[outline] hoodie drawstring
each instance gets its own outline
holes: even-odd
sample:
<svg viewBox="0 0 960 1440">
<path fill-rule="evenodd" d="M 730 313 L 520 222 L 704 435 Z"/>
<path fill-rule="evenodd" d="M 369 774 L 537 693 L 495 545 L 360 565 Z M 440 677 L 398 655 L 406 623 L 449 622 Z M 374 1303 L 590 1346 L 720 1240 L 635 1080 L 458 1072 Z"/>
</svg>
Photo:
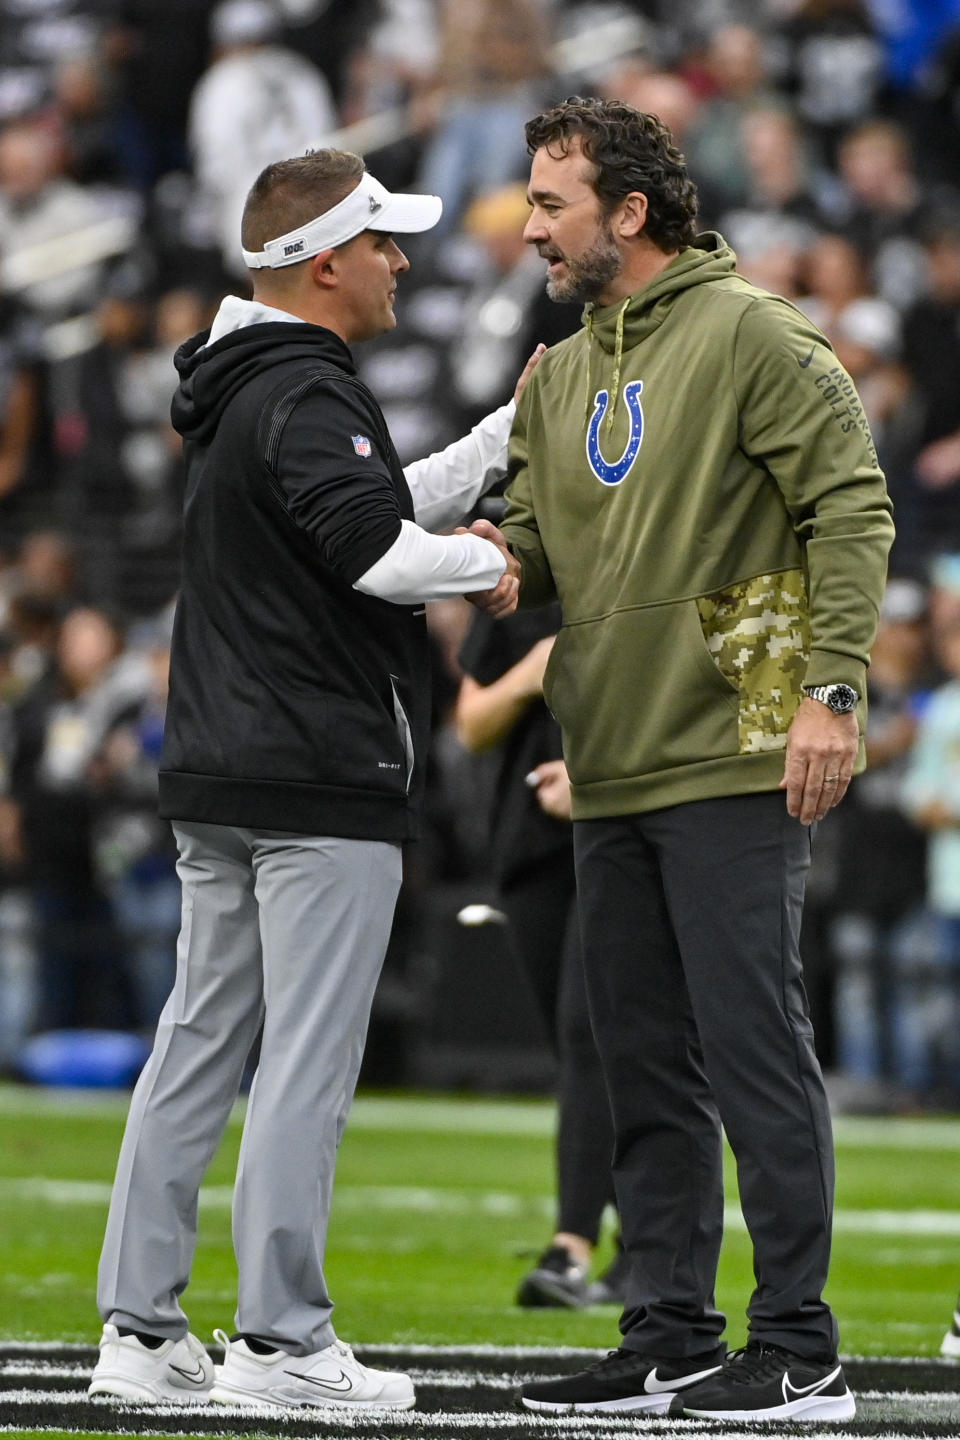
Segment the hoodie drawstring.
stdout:
<svg viewBox="0 0 960 1440">
<path fill-rule="evenodd" d="M 622 364 L 625 321 L 626 311 L 632 298 L 628 296 L 624 301 L 618 313 L 616 324 L 614 366 L 613 378 L 611 388 L 612 392 L 607 421 L 608 430 L 612 429 L 616 407 L 618 402 Z"/>
<path fill-rule="evenodd" d="M 615 335 L 614 368 L 606 422 L 607 430 L 612 429 L 619 396 L 624 344 L 625 316 L 632 297 L 628 296 L 624 301 L 617 315 Z M 586 308 L 585 321 L 587 337 L 586 393 L 585 397 L 584 424 L 589 423 L 594 401 L 593 387 L 591 382 L 594 341 L 593 306 Z"/>
</svg>

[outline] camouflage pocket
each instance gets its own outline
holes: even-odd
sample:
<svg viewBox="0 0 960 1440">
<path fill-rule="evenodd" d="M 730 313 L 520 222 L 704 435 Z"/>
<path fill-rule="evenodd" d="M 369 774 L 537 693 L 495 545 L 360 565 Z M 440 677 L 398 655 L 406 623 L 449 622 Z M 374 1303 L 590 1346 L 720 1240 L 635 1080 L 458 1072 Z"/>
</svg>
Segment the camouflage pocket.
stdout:
<svg viewBox="0 0 960 1440">
<path fill-rule="evenodd" d="M 723 676 L 739 689 L 739 752 L 750 753 L 785 748 L 787 731 L 803 696 L 802 686 L 809 656 L 810 639 L 805 580 L 799 568 L 756 577 L 698 599 L 697 604 L 707 649 Z"/>
</svg>

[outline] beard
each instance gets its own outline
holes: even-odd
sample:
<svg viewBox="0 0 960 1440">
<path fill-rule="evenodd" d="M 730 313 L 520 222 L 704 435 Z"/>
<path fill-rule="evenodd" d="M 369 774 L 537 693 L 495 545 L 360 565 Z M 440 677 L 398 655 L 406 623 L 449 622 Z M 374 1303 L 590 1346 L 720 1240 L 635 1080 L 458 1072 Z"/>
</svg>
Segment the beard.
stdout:
<svg viewBox="0 0 960 1440">
<path fill-rule="evenodd" d="M 563 256 L 566 272 L 564 276 L 548 276 L 546 283 L 548 297 L 557 303 L 574 302 L 583 303 L 598 300 L 622 268 L 623 260 L 614 240 L 609 223 L 601 226 L 594 243 L 577 257 Z"/>
</svg>

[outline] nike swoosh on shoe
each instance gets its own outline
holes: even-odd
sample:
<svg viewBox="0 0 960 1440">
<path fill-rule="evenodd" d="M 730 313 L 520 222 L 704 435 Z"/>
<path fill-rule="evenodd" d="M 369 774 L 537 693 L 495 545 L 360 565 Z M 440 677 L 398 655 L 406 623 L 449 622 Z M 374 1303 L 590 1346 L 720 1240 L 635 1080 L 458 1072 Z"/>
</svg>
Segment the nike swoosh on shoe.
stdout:
<svg viewBox="0 0 960 1440">
<path fill-rule="evenodd" d="M 190 1383 L 196 1384 L 203 1383 L 205 1379 L 205 1374 L 203 1366 L 198 1361 L 196 1372 L 188 1372 L 176 1365 L 171 1363 L 169 1368 L 181 1376 Z"/>
<path fill-rule="evenodd" d="M 722 1367 L 715 1365 L 701 1371 L 667 1380 L 659 1378 L 656 1366 L 649 1372 L 644 1381 L 644 1391 L 649 1394 L 672 1393 L 679 1389 L 688 1387 L 715 1374 Z"/>
<path fill-rule="evenodd" d="M 797 1387 L 792 1384 L 789 1378 L 789 1371 L 785 1373 L 782 1379 L 782 1390 L 785 1403 L 820 1393 L 826 1387 L 837 1378 L 842 1368 L 838 1365 L 830 1374 L 815 1381 L 804 1387 Z"/>
<path fill-rule="evenodd" d="M 315 1378 L 302 1373 L 287 1370 L 283 1372 L 294 1378 L 319 1387 L 339 1393 L 347 1394 L 353 1390 L 354 1385 L 351 1379 L 341 1370 L 340 1377 L 336 1380 L 331 1381 Z"/>
</svg>

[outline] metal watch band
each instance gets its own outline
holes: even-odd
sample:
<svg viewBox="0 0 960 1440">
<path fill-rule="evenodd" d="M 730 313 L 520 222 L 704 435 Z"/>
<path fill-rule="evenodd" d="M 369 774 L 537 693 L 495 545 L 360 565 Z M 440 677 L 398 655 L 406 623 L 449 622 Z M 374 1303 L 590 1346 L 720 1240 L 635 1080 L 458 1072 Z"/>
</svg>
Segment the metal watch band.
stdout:
<svg viewBox="0 0 960 1440">
<path fill-rule="evenodd" d="M 843 681 L 830 684 L 817 686 L 803 686 L 804 694 L 826 705 L 836 713 L 847 713 L 855 708 L 860 698 L 856 689 Z"/>
</svg>

